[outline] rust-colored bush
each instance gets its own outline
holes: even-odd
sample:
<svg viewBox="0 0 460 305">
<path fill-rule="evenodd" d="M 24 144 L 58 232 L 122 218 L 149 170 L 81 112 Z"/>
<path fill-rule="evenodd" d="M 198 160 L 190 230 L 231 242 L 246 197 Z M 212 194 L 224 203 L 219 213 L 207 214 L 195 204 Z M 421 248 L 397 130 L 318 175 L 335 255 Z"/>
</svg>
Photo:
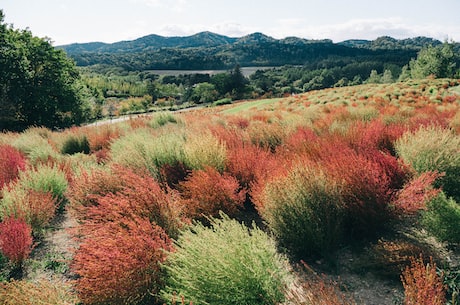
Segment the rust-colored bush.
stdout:
<svg viewBox="0 0 460 305">
<path fill-rule="evenodd" d="M 73 305 L 78 304 L 79 301 L 75 294 L 72 292 L 70 287 L 61 284 L 57 285 L 45 280 L 41 280 L 34 282 L 25 281 L 25 280 L 18 281 L 14 281 L 8 282 L 0 283 L 0 304 L 5 305 L 34 305 L 38 304 L 55 305 Z"/>
<path fill-rule="evenodd" d="M 0 252 L 7 258 L 16 266 L 21 266 L 23 261 L 28 258 L 32 249 L 32 231 L 30 227 L 24 220 L 20 219 L 10 218 L 6 218 L 0 224 Z"/>
<path fill-rule="evenodd" d="M 411 265 L 406 267 L 401 276 L 401 280 L 404 288 L 404 305 L 444 305 L 446 302 L 446 295 L 445 288 L 443 284 L 443 277 L 438 275 L 436 271 L 436 266 L 431 257 L 428 264 L 425 265 L 422 255 L 419 259 L 412 258 Z"/>
<path fill-rule="evenodd" d="M 166 231 L 168 235 L 173 237 L 177 236 L 179 229 L 182 225 L 183 217 L 183 209 L 177 194 L 174 190 L 163 190 L 159 183 L 151 177 L 147 175 L 140 175 L 128 170 L 123 171 L 117 171 L 117 178 L 121 183 L 121 188 L 115 192 L 111 192 L 105 195 L 95 197 L 95 204 L 81 210 L 81 215 L 84 222 L 83 231 L 89 232 L 99 226 L 109 222 L 116 222 L 122 219 L 140 217 L 148 219 L 161 227 Z"/>
<path fill-rule="evenodd" d="M 0 216 L 4 218 L 11 217 L 24 219 L 27 224 L 30 225 L 35 234 L 39 234 L 41 230 L 48 225 L 55 215 L 56 210 L 58 206 L 57 199 L 49 192 L 37 191 L 32 189 L 12 188 L 8 192 L 4 193 L 5 195 L 0 205 Z"/>
<path fill-rule="evenodd" d="M 393 203 L 397 209 L 398 209 L 404 214 L 413 214 L 421 210 L 425 210 L 427 207 L 426 205 L 428 202 L 439 194 L 440 190 L 433 187 L 433 184 L 436 179 L 441 176 L 439 173 L 433 172 L 425 172 L 415 177 L 404 185 L 404 187 L 400 190 L 398 192 Z"/>
<path fill-rule="evenodd" d="M 19 174 L 19 171 L 24 170 L 26 166 L 26 161 L 24 155 L 20 151 L 13 147 L 9 145 L 0 145 L 0 189 L 6 184 L 18 178 Z"/>
<path fill-rule="evenodd" d="M 237 180 L 228 174 L 220 174 L 215 168 L 208 167 L 203 170 L 194 171 L 185 181 L 180 183 L 181 193 L 188 216 L 195 218 L 200 218 L 203 216 L 218 216 L 220 211 L 228 215 L 235 215 L 242 206 L 245 198 L 245 191 L 239 191 L 239 184 Z"/>
<path fill-rule="evenodd" d="M 135 217 L 120 219 L 115 222 L 107 222 L 97 228 L 89 237 L 85 239 L 75 254 L 72 269 L 79 277 L 75 284 L 75 288 L 84 304 L 150 304 L 154 302 L 154 296 L 159 290 L 161 284 L 160 265 L 165 260 L 167 251 L 172 251 L 172 242 L 162 228 L 153 224 L 149 220 L 144 218 Z"/>
</svg>

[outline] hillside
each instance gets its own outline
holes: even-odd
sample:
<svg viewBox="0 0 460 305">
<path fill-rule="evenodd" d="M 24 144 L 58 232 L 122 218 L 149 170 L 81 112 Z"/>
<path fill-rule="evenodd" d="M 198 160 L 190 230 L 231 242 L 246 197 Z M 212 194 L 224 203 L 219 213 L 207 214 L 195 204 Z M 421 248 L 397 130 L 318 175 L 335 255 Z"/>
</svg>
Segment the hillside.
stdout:
<svg viewBox="0 0 460 305">
<path fill-rule="evenodd" d="M 389 37 L 381 37 L 373 41 L 353 40 L 336 43 L 326 39 L 322 40 L 311 40 L 295 37 L 287 37 L 283 39 L 278 39 L 259 33 L 255 33 L 241 37 L 229 37 L 209 32 L 202 32 L 191 36 L 181 37 L 165 37 L 157 35 L 149 35 L 130 41 L 123 41 L 110 44 L 96 42 L 66 45 L 56 47 L 66 51 L 68 55 L 75 59 L 79 66 L 104 65 L 121 67 L 128 70 L 181 69 L 224 69 L 231 68 L 238 64 L 242 66 L 265 66 L 304 65 L 321 66 L 323 61 L 327 60 L 337 62 L 355 60 L 359 62 L 368 61 L 383 62 L 403 67 L 424 46 L 441 44 L 439 41 L 424 37 L 400 40 Z"/>
<path fill-rule="evenodd" d="M 0 241 L 0 304 L 172 304 L 184 297 L 182 304 L 233 304 L 238 297 L 241 304 L 270 305 L 288 304 L 385 305 L 403 304 L 405 298 L 414 298 L 412 304 L 447 304 L 435 300 L 459 302 L 460 282 L 460 170 L 460 79 L 424 79 L 387 84 L 370 84 L 312 91 L 282 98 L 254 100 L 181 112 L 162 112 L 126 120 L 56 131 L 33 127 L 23 133 L 0 133 Z M 434 263 L 445 277 L 437 275 Z"/>
</svg>

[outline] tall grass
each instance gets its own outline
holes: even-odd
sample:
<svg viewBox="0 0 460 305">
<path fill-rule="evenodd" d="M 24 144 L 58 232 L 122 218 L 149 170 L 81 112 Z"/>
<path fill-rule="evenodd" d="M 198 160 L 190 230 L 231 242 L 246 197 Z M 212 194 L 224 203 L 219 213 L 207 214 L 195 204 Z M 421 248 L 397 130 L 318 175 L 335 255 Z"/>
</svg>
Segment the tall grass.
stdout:
<svg viewBox="0 0 460 305">
<path fill-rule="evenodd" d="M 420 128 L 414 132 L 405 133 L 400 139 L 396 141 L 395 147 L 398 154 L 403 161 L 411 165 L 418 173 L 433 171 L 445 174 L 443 177 L 437 180 L 436 186 L 441 187 L 446 194 L 453 197 L 457 200 L 460 200 L 460 137 L 450 130 L 436 126 L 427 126 Z"/>
<path fill-rule="evenodd" d="M 285 176 L 281 176 L 267 183 L 261 194 L 256 199 L 256 205 L 262 216 L 281 244 L 299 257 L 314 255 L 330 256 L 330 252 L 337 248 L 343 238 L 343 225 L 345 214 L 343 198 L 339 185 L 326 176 L 324 172 L 311 162 L 303 162 L 295 165 L 291 171 Z"/>
<path fill-rule="evenodd" d="M 32 164 L 36 164 L 42 162 L 46 162 L 50 160 L 55 160 L 59 158 L 59 154 L 56 150 L 51 143 L 51 133 L 48 129 L 42 128 L 30 128 L 25 131 L 18 136 L 11 144 L 12 146 L 16 148 L 20 151 L 25 154 Z"/>
<path fill-rule="evenodd" d="M 187 139 L 184 145 L 185 163 L 189 168 L 198 170 L 203 169 L 206 167 L 212 167 L 221 173 L 225 169 L 226 161 L 226 149 L 225 144 L 209 132 L 205 131 L 201 132 L 196 131 L 187 133 Z"/>
<path fill-rule="evenodd" d="M 68 285 L 59 284 L 59 285 L 54 284 L 44 279 L 34 282 L 23 280 L 0 283 L 0 303 L 4 305 L 29 305 L 33 304 L 60 305 L 74 305 L 79 304 L 79 300 Z"/>
<path fill-rule="evenodd" d="M 132 169 L 138 172 L 142 172 L 146 170 L 154 177 L 160 180 L 166 180 L 162 177 L 161 168 L 165 165 L 175 166 L 179 164 L 184 164 L 187 159 L 185 155 L 184 150 L 185 139 L 182 132 L 175 129 L 163 131 L 157 134 L 152 133 L 149 129 L 138 129 L 121 137 L 113 142 L 111 146 L 111 159 L 114 162 Z"/>
<path fill-rule="evenodd" d="M 289 282 L 287 271 L 286 259 L 277 254 L 275 243 L 266 233 L 254 226 L 250 229 L 236 221 L 222 214 L 222 219 L 210 219 L 211 226 L 207 227 L 199 223 L 195 223 L 190 229 L 183 232 L 177 241 L 175 251 L 170 253 L 165 265 L 167 275 L 165 288 L 160 292 L 165 302 L 175 299 L 175 295 L 184 297 L 186 303 L 190 302 L 196 305 L 213 304 L 229 305 L 258 304 L 265 305 L 270 304 L 274 305 L 284 301 L 284 291 Z"/>
</svg>

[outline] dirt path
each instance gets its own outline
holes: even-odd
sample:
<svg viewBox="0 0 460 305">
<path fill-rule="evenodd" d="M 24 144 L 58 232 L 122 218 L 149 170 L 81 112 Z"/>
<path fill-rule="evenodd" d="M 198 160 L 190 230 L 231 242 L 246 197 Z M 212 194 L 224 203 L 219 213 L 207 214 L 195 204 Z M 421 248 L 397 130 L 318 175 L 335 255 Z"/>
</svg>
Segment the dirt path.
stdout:
<svg viewBox="0 0 460 305">
<path fill-rule="evenodd" d="M 67 282 L 73 279 L 74 275 L 70 271 L 70 264 L 72 260 L 73 250 L 77 247 L 77 243 L 70 235 L 69 230 L 77 225 L 76 221 L 70 217 L 66 210 L 63 213 L 56 216 L 51 225 L 51 229 L 48 230 L 45 235 L 36 246 L 32 253 L 31 258 L 24 267 L 24 277 L 31 280 L 36 280 L 44 278 L 54 282 L 57 284 Z"/>
</svg>

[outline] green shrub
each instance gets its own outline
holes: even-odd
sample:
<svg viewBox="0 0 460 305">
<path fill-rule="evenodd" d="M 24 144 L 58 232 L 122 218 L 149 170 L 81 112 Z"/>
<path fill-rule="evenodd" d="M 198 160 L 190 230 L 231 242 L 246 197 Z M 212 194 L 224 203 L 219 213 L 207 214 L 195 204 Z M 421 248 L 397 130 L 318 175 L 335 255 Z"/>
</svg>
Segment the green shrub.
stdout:
<svg viewBox="0 0 460 305">
<path fill-rule="evenodd" d="M 422 127 L 416 131 L 405 133 L 401 138 L 396 141 L 395 148 L 397 153 L 405 162 L 409 164 L 419 173 L 431 171 L 435 171 L 446 174 L 434 185 L 437 187 L 441 187 L 447 196 L 452 196 L 456 201 L 460 200 L 460 137 L 450 130 L 435 126 L 430 126 L 426 127 Z"/>
<path fill-rule="evenodd" d="M 71 135 L 67 136 L 63 143 L 61 150 L 62 155 L 63 154 L 67 154 L 71 155 L 73 154 L 80 153 L 89 154 L 90 152 L 90 145 L 88 140 L 86 136 L 84 135 L 79 135 L 69 134 Z"/>
<path fill-rule="evenodd" d="M 447 198 L 445 193 L 441 192 L 440 194 L 431 200 L 428 204 L 428 209 L 423 214 L 422 222 L 428 231 L 441 240 L 456 243 L 460 243 L 460 205 L 452 198 Z"/>
<path fill-rule="evenodd" d="M 58 152 L 54 150 L 48 138 L 52 132 L 44 128 L 30 128 L 22 133 L 13 141 L 11 145 L 26 155 L 33 165 L 35 164 L 58 158 Z"/>
<path fill-rule="evenodd" d="M 169 112 L 161 112 L 161 113 L 153 115 L 151 120 L 148 123 L 149 126 L 153 128 L 158 128 L 163 126 L 169 123 L 177 124 L 179 121 L 174 115 Z"/>
<path fill-rule="evenodd" d="M 267 183 L 259 200 L 263 201 L 263 207 L 259 207 L 259 211 L 281 244 L 297 256 L 321 255 L 326 256 L 339 245 L 343 234 L 344 209 L 342 196 L 338 185 L 330 179 L 320 170 L 309 164 L 299 164 L 286 175 Z"/>
<path fill-rule="evenodd" d="M 167 273 L 166 286 L 161 293 L 166 302 L 173 300 L 175 295 L 184 297 L 187 304 L 191 302 L 196 305 L 213 304 L 223 305 L 227 304 L 236 305 L 278 304 L 284 300 L 284 289 L 288 284 L 287 263 L 285 259 L 277 253 L 274 241 L 265 233 L 253 225 L 251 231 L 244 225 L 221 214 L 222 219 L 210 218 L 211 228 L 197 223 L 181 235 L 176 243 L 176 250 L 169 254 L 165 267 Z"/>
<path fill-rule="evenodd" d="M 225 105 L 232 104 L 232 100 L 229 98 L 224 98 L 219 100 L 218 100 L 212 103 L 212 105 L 213 107 Z"/>
<path fill-rule="evenodd" d="M 186 142 L 184 145 L 185 163 L 189 168 L 197 170 L 202 170 L 208 167 L 212 167 L 221 173 L 225 169 L 226 161 L 226 149 L 225 144 L 209 132 L 199 132 L 196 131 L 188 133 Z"/>
<path fill-rule="evenodd" d="M 67 189 L 68 183 L 64 172 L 56 166 L 51 166 L 39 164 L 36 168 L 21 172 L 16 187 L 22 188 L 26 190 L 32 190 L 45 193 L 47 192 L 51 193 L 56 200 L 60 203 L 65 197 L 65 193 Z"/>
<path fill-rule="evenodd" d="M 161 180 L 161 168 L 165 165 L 175 165 L 179 163 L 184 163 L 184 156 L 183 147 L 185 140 L 183 135 L 179 132 L 171 131 L 165 132 L 155 135 L 149 129 L 138 129 L 117 139 L 111 146 L 111 157 L 114 162 L 127 167 L 137 172 L 149 171 L 153 177 Z"/>
</svg>

